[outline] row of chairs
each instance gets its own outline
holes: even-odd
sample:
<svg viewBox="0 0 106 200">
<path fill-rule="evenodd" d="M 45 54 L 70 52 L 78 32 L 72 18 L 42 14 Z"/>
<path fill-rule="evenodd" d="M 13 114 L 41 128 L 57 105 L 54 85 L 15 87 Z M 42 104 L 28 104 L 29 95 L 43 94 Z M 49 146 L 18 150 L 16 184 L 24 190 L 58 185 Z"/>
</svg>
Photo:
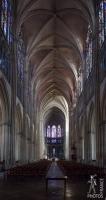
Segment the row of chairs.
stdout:
<svg viewBox="0 0 106 200">
<path fill-rule="evenodd" d="M 64 173 L 66 175 L 69 177 L 89 177 L 91 175 L 95 174 L 99 176 L 99 177 L 104 176 L 104 169 L 101 167 L 90 165 L 85 164 L 77 163 L 70 161 L 58 161 L 58 164 L 61 169 Z"/>
<path fill-rule="evenodd" d="M 46 160 L 42 160 L 37 162 L 31 163 L 29 163 L 24 165 L 18 166 L 8 169 L 6 174 L 7 178 L 14 177 L 42 177 L 46 176 L 46 174 L 50 166 L 51 162 Z"/>
</svg>

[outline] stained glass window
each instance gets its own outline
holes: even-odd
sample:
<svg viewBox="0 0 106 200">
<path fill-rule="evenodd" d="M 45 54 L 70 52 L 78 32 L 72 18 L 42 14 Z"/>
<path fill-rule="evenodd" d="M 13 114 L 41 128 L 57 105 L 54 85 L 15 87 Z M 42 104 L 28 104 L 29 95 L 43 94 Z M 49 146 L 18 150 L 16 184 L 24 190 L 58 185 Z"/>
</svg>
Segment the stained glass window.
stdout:
<svg viewBox="0 0 106 200">
<path fill-rule="evenodd" d="M 100 47 L 101 47 L 104 41 L 104 40 L 106 33 L 106 0 L 102 0 L 99 6 L 99 43 Z"/>
<path fill-rule="evenodd" d="M 104 0 L 104 20 L 105 32 L 105 37 L 106 35 L 106 0 Z"/>
<path fill-rule="evenodd" d="M 20 81 L 23 81 L 24 75 L 24 69 L 25 55 L 25 50 L 24 43 L 22 39 L 22 36 L 20 35 L 17 42 L 17 69 L 18 79 L 19 77 Z"/>
<path fill-rule="evenodd" d="M 17 39 L 16 42 L 17 40 L 17 95 L 21 101 L 22 103 L 24 99 L 23 95 L 24 93 L 23 94 L 24 86 L 24 73 L 25 57 L 25 47 L 24 42 L 22 38 L 22 35 L 21 32 Z M 28 79 L 28 86 L 27 84 L 26 89 L 27 95 L 26 93 L 27 97 L 28 95 L 27 102 L 29 101 L 29 95 L 30 97 L 29 93 L 29 89 L 30 85 L 29 86 L 30 79 Z M 28 103 L 27 108 L 27 112 L 29 112 L 29 103 Z"/>
<path fill-rule="evenodd" d="M 10 53 L 7 49 L 7 45 L 6 45 L 4 40 L 2 40 L 2 34 L 0 34 L 0 70 L 2 70 L 2 71 L 5 75 L 9 82 L 10 82 L 10 80 L 11 76 L 10 78 L 11 70 L 10 71 L 11 68 L 11 64 Z"/>
<path fill-rule="evenodd" d="M 88 30 L 86 42 L 86 77 L 88 78 L 90 71 L 91 73 L 92 65 L 92 52 L 93 54 L 92 49 L 92 31 L 90 25 L 88 26 Z"/>
<path fill-rule="evenodd" d="M 47 133 L 46 134 L 48 138 L 58 138 L 62 137 L 62 130 L 61 125 L 56 126 L 54 125 L 52 126 L 48 125 L 47 128 Z"/>
<path fill-rule="evenodd" d="M 48 124 L 47 131 L 47 137 L 51 137 L 51 130 L 49 125 Z"/>
<path fill-rule="evenodd" d="M 13 19 L 12 12 L 12 7 L 10 1 L 11 0 L 2 0 L 1 7 L 1 27 L 6 38 L 9 44 L 12 42 L 12 23 Z"/>
<path fill-rule="evenodd" d="M 56 126 L 54 124 L 52 127 L 52 138 L 56 138 Z"/>
<path fill-rule="evenodd" d="M 78 78 L 77 85 L 78 91 L 77 89 L 79 96 L 81 94 L 83 87 L 83 79 L 82 72 L 81 68 L 79 68 L 78 73 Z"/>
<path fill-rule="evenodd" d="M 103 0 L 100 4 L 99 11 L 99 43 L 100 47 L 101 47 L 104 41 L 104 13 L 103 4 Z"/>
<path fill-rule="evenodd" d="M 58 125 L 57 130 L 57 137 L 61 137 L 61 127 L 62 126 Z"/>
</svg>

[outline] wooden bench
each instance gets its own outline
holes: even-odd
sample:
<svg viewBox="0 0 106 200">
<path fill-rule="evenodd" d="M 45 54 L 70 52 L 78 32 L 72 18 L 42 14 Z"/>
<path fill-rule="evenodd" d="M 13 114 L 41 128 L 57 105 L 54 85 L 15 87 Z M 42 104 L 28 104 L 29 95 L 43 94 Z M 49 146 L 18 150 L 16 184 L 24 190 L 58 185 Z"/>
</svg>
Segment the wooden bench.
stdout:
<svg viewBox="0 0 106 200">
<path fill-rule="evenodd" d="M 13 167 L 7 170 L 6 175 L 7 173 L 7 178 L 14 178 L 29 177 L 45 177 L 49 167 L 50 167 L 51 162 L 49 161 L 39 161 L 37 162 L 31 163 L 18 166 Z"/>
<path fill-rule="evenodd" d="M 64 177 L 46 177 L 46 193 L 48 193 L 48 182 L 51 181 L 55 181 L 53 180 L 60 181 L 64 181 L 64 198 L 65 200 L 66 192 L 66 188 L 67 180 L 67 176 L 62 176 Z"/>
</svg>

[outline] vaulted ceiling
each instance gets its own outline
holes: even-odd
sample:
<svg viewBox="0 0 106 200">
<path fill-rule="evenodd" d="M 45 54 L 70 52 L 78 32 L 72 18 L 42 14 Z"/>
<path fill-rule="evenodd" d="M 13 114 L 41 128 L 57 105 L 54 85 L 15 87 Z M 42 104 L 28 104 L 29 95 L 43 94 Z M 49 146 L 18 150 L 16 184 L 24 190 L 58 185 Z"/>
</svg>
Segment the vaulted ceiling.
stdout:
<svg viewBox="0 0 106 200">
<path fill-rule="evenodd" d="M 93 0 L 29 0 L 19 1 L 17 0 L 17 34 L 22 31 L 27 50 L 27 57 L 32 67 L 32 81 L 37 98 L 40 102 L 46 97 L 51 98 L 53 96 L 60 95 L 65 97 L 68 102 L 72 102 L 74 97 L 77 85 L 78 73 L 79 68 L 83 67 L 83 52 L 85 48 L 86 37 L 87 35 L 88 25 L 90 24 L 93 30 L 95 26 L 95 17 L 93 4 Z"/>
</svg>

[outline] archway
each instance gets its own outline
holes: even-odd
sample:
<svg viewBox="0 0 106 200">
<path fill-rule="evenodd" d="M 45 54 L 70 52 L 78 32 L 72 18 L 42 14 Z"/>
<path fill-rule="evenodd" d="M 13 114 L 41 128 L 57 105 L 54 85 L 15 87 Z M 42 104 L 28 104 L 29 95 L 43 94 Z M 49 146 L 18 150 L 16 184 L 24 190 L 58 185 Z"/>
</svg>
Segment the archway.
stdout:
<svg viewBox="0 0 106 200">
<path fill-rule="evenodd" d="M 64 149 L 65 149 L 65 118 L 64 114 L 61 110 L 56 107 L 54 107 L 50 109 L 45 114 L 44 124 L 45 136 L 45 144 L 46 148 L 45 153 L 46 151 L 46 156 L 49 158 L 55 158 L 53 157 L 60 159 L 64 159 L 65 157 Z"/>
<path fill-rule="evenodd" d="M 63 114 L 64 112 L 65 124 L 65 133 L 64 148 L 64 152 L 65 156 L 64 154 L 65 159 L 69 159 L 69 111 L 68 104 L 64 97 L 62 96 L 55 96 L 54 100 L 53 98 L 52 98 L 45 102 L 44 99 L 42 102 L 40 107 L 40 111 L 37 112 L 39 113 L 37 117 L 38 118 L 37 121 L 40 121 L 39 126 L 37 126 L 37 129 L 38 133 L 37 133 L 39 136 L 39 144 L 40 158 L 44 157 L 46 147 L 45 146 L 45 137 L 44 133 L 45 125 L 45 120 L 49 113 L 50 109 L 56 108 L 60 110 Z M 51 124 L 54 125 L 56 124 Z"/>
</svg>

